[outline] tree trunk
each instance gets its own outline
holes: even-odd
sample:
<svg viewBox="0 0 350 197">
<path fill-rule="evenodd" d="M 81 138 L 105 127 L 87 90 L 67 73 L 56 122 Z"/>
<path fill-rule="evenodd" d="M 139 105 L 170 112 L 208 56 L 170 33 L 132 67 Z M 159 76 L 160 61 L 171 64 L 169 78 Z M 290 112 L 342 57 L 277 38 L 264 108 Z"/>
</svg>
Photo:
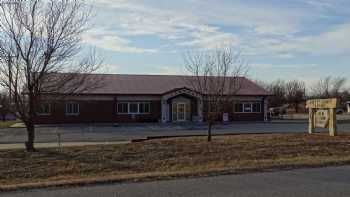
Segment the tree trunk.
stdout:
<svg viewBox="0 0 350 197">
<path fill-rule="evenodd" d="M 25 143 L 26 148 L 27 152 L 34 152 L 35 150 L 34 146 L 35 132 L 35 128 L 33 124 L 31 123 L 30 122 L 27 126 L 27 135 L 28 139 Z"/>
<path fill-rule="evenodd" d="M 295 113 L 297 114 L 299 111 L 299 103 L 295 103 Z"/>
<path fill-rule="evenodd" d="M 208 140 L 207 138 L 208 142 L 211 142 L 212 136 L 212 123 L 213 122 L 209 121 L 208 126 Z"/>
</svg>

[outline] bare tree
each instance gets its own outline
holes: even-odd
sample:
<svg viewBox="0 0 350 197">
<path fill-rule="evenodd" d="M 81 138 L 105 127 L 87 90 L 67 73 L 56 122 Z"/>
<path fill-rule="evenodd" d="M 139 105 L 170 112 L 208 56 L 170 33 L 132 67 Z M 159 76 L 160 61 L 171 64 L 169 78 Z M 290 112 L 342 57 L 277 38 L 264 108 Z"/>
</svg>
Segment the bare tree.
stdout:
<svg viewBox="0 0 350 197">
<path fill-rule="evenodd" d="M 8 94 L 4 92 L 0 93 L 0 113 L 2 121 L 6 121 L 6 117 L 10 112 L 10 102 Z"/>
<path fill-rule="evenodd" d="M 342 92 L 346 84 L 346 78 L 340 77 L 334 77 L 328 76 L 327 78 L 321 79 L 315 84 L 311 87 L 311 95 L 312 97 L 321 98 L 329 98 L 334 97 L 338 98 L 341 96 L 341 92 Z"/>
<path fill-rule="evenodd" d="M 298 113 L 299 111 L 299 104 L 306 100 L 305 99 L 306 92 L 305 83 L 301 81 L 295 80 L 294 81 L 290 81 L 286 83 L 286 98 L 287 102 L 293 105 L 295 109 L 295 112 Z"/>
<path fill-rule="evenodd" d="M 235 53 L 230 47 L 225 47 L 213 51 L 209 51 L 201 53 L 188 53 L 184 59 L 187 70 L 191 73 L 192 77 L 187 80 L 193 90 L 203 95 L 204 103 L 206 106 L 203 116 L 208 125 L 208 141 L 211 141 L 212 135 L 212 127 L 214 123 L 222 117 L 223 113 L 229 112 L 227 111 L 234 108 L 228 107 L 228 106 L 232 105 L 237 92 L 241 89 L 243 77 L 247 75 L 247 67 L 240 57 L 240 53 Z"/>
<path fill-rule="evenodd" d="M 58 94 L 63 92 L 67 94 L 85 90 L 82 86 L 84 85 L 88 75 L 81 75 L 81 73 L 90 73 L 96 70 L 97 66 L 94 56 L 83 57 L 81 54 L 81 39 L 82 35 L 87 29 L 91 11 L 84 1 L 74 0 L 28 0 L 15 3 L 0 5 L 0 84 L 9 91 L 13 105 L 12 110 L 19 119 L 23 121 L 27 129 L 27 133 L 28 139 L 25 144 L 27 151 L 34 151 L 35 130 L 34 123 L 34 118 L 44 94 Z"/>
<path fill-rule="evenodd" d="M 270 98 L 270 106 L 273 107 L 280 107 L 285 104 L 286 104 L 286 82 L 283 80 L 279 79 L 267 85 L 266 89 L 274 96 Z"/>
<path fill-rule="evenodd" d="M 346 83 L 347 79 L 342 77 L 335 77 L 337 78 L 333 78 L 332 84 L 331 95 L 336 98 L 337 98 L 341 97 L 341 93 L 346 90 L 344 90 Z"/>
</svg>

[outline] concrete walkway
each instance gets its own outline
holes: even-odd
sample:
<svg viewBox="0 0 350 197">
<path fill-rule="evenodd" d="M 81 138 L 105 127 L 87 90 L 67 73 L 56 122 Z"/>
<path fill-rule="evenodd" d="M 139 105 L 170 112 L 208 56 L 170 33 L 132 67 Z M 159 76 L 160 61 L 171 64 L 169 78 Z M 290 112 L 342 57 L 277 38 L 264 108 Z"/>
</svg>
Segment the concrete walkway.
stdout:
<svg viewBox="0 0 350 197">
<path fill-rule="evenodd" d="M 41 126 L 36 128 L 36 143 L 56 143 L 59 135 L 61 138 L 62 142 L 104 142 L 129 141 L 136 139 L 145 138 L 149 136 L 168 136 L 191 135 L 202 135 L 207 133 L 207 126 L 203 123 L 179 124 L 167 124 L 146 123 L 142 124 L 125 124 L 117 126 L 113 126 L 113 124 L 90 124 L 68 125 L 51 125 Z M 308 129 L 308 123 L 305 121 L 297 121 L 279 120 L 281 121 L 265 122 L 238 122 L 223 124 L 218 124 L 213 126 L 213 134 L 235 134 L 258 133 L 307 133 Z M 9 128 L 7 129 L 0 129 L 0 144 L 23 144 L 27 139 L 25 128 Z M 345 122 L 339 121 L 338 128 L 339 132 L 350 132 L 350 122 Z M 327 131 L 324 129 L 318 129 L 318 131 Z"/>
</svg>

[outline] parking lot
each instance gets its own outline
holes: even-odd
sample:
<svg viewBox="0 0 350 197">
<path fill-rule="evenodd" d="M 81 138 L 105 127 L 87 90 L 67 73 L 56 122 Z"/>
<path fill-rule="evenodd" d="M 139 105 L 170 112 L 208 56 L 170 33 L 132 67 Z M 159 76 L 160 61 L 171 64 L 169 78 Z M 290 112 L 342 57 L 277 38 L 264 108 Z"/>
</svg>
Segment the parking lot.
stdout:
<svg viewBox="0 0 350 197">
<path fill-rule="evenodd" d="M 144 138 L 148 136 L 167 136 L 190 135 L 206 134 L 207 128 L 205 124 L 191 123 L 193 124 L 160 124 L 151 123 L 147 124 L 122 125 L 115 127 L 111 124 L 87 125 L 89 124 L 79 125 L 66 125 L 39 127 L 36 128 L 36 142 L 42 143 L 57 142 L 58 133 L 61 137 L 62 142 L 97 142 L 120 141 L 126 141 L 134 139 Z M 251 133 L 272 133 L 307 132 L 308 126 L 306 121 L 275 121 L 270 123 L 260 122 L 240 122 L 221 125 L 223 124 L 213 126 L 213 134 L 228 134 Z M 0 129 L 0 143 L 21 143 L 26 141 L 26 132 L 25 128 Z M 345 132 L 350 131 L 350 122 L 342 122 L 338 124 L 339 132 Z"/>
</svg>

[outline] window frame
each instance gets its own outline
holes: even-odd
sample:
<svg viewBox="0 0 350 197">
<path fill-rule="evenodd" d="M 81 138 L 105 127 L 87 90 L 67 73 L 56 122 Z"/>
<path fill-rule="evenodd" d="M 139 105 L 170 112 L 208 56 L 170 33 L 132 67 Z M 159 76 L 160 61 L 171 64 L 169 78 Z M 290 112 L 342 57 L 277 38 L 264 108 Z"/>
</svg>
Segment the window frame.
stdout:
<svg viewBox="0 0 350 197">
<path fill-rule="evenodd" d="M 151 103 L 149 102 L 139 102 L 138 105 L 138 110 L 139 114 L 150 114 L 151 112 Z M 140 111 L 141 107 L 139 106 L 144 105 L 144 106 L 148 105 L 148 111 L 142 112 Z"/>
<path fill-rule="evenodd" d="M 128 105 L 128 114 L 139 114 L 139 103 L 137 102 L 129 102 Z M 137 108 L 136 112 L 130 112 L 131 110 L 131 105 L 136 105 L 137 107 Z"/>
<path fill-rule="evenodd" d="M 128 114 L 129 110 L 129 103 L 127 102 L 117 102 L 117 114 Z M 126 111 L 128 112 L 119 112 L 119 104 L 125 104 L 127 105 L 126 109 L 128 109 Z"/>
<path fill-rule="evenodd" d="M 75 102 L 68 102 L 67 104 L 66 102 L 65 109 L 65 115 L 68 116 L 79 116 L 80 114 L 80 104 Z M 68 105 L 77 105 L 77 111 L 76 113 L 68 112 Z M 74 108 L 75 107 L 72 107 L 72 112 Z"/>
<path fill-rule="evenodd" d="M 241 102 L 235 103 L 234 107 L 235 105 L 234 113 L 241 114 L 257 114 L 262 113 L 263 109 L 262 111 L 262 106 L 261 102 L 255 101 L 257 102 Z M 236 105 L 242 105 L 242 111 L 237 111 Z M 254 111 L 254 104 L 256 104 L 261 107 L 257 108 L 259 110 Z M 244 106 L 249 105 L 250 105 L 250 111 L 245 111 L 246 107 Z"/>
<path fill-rule="evenodd" d="M 252 104 L 252 109 L 253 113 L 262 113 L 262 104 L 259 102 L 255 102 L 253 103 Z M 258 106 L 257 111 L 254 112 L 254 104 L 258 105 L 259 107 Z"/>
<path fill-rule="evenodd" d="M 37 115 L 40 116 L 50 116 L 51 114 L 51 103 L 41 103 L 39 106 L 39 108 L 37 112 Z M 41 110 L 43 105 L 48 105 L 48 111 L 49 112 L 45 113 L 39 111 Z"/>
<path fill-rule="evenodd" d="M 131 102 L 123 101 L 119 101 L 121 102 L 117 102 L 117 114 L 122 115 L 134 115 L 151 114 L 151 102 L 143 101 L 145 102 L 137 102 L 129 101 Z M 127 112 L 119 112 L 119 107 L 118 105 L 120 104 L 127 104 Z M 136 104 L 137 106 L 137 112 L 130 112 L 131 106 L 132 104 Z M 148 111 L 142 112 L 140 112 L 141 105 L 145 105 L 146 106 L 147 104 L 148 108 Z M 146 110 L 146 107 L 145 108 Z"/>
</svg>

